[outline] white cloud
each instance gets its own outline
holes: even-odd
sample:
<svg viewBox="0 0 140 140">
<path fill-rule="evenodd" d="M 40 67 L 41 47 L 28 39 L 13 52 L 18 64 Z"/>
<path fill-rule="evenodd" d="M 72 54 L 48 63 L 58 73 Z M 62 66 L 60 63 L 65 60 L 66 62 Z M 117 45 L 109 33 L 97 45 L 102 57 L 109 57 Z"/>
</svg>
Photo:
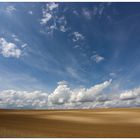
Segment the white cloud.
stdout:
<svg viewBox="0 0 140 140">
<path fill-rule="evenodd" d="M 136 89 L 126 91 L 120 94 L 120 99 L 125 100 L 129 100 L 134 99 L 140 96 L 140 88 L 134 88 Z"/>
<path fill-rule="evenodd" d="M 57 28 L 61 31 L 64 32 L 68 31 L 69 29 L 67 26 L 67 21 L 65 17 L 63 16 L 57 18 L 58 26 Z"/>
<path fill-rule="evenodd" d="M 120 95 L 120 99 L 124 100 L 128 100 L 133 99 L 137 97 L 135 93 L 132 92 L 134 91 L 127 91 L 125 92 Z"/>
<path fill-rule="evenodd" d="M 43 18 L 41 20 L 41 24 L 47 24 L 53 17 L 54 19 L 55 14 L 54 16 L 55 12 L 55 9 L 57 9 L 59 5 L 55 3 L 51 2 L 49 3 L 47 3 L 45 8 L 42 10 L 43 16 Z"/>
<path fill-rule="evenodd" d="M 48 101 L 52 103 L 53 104 L 63 104 L 67 102 L 68 102 L 69 98 L 70 98 L 71 92 L 70 88 L 65 84 L 61 84 L 63 83 L 59 84 L 57 88 L 55 89 L 53 93 L 51 93 L 48 97 Z"/>
<path fill-rule="evenodd" d="M 84 35 L 81 33 L 77 31 L 75 31 L 71 33 L 70 34 L 71 39 L 74 44 L 74 47 L 73 48 L 77 49 L 75 48 L 79 49 L 77 48 L 82 49 L 84 49 L 82 48 L 87 46 L 87 44 L 86 39 Z"/>
<path fill-rule="evenodd" d="M 57 9 L 59 5 L 53 2 L 49 2 L 51 3 L 47 3 L 45 8 L 43 10 L 42 8 L 43 17 L 44 18 L 42 18 L 40 23 L 43 24 L 47 24 L 53 17 L 54 19 L 55 14 L 54 16 L 55 12 L 55 9 Z"/>
<path fill-rule="evenodd" d="M 45 107 L 46 109 L 47 105 L 47 101 L 48 95 L 47 93 L 44 93 L 40 91 L 32 91 L 34 92 L 23 91 L 7 90 L 5 90 L 0 92 L 0 108 L 41 108 Z"/>
<path fill-rule="evenodd" d="M 65 81 L 63 80 L 61 81 L 60 81 L 56 84 L 61 85 L 65 85 L 69 84 Z"/>
<path fill-rule="evenodd" d="M 104 60 L 105 58 L 104 57 L 97 54 L 96 54 L 92 56 L 91 55 L 91 59 L 95 61 L 97 63 L 98 63 Z"/>
<path fill-rule="evenodd" d="M 48 22 L 52 17 L 53 16 L 49 13 L 47 13 L 43 12 L 43 18 L 41 20 L 41 24 L 47 24 Z"/>
<path fill-rule="evenodd" d="M 86 102 L 91 102 L 96 100 L 97 95 L 101 94 L 105 88 L 106 88 L 111 84 L 111 80 L 107 81 L 106 81 L 100 84 L 98 84 L 92 87 L 87 89 L 83 88 L 79 89 L 76 93 L 74 91 L 71 99 L 71 100 L 75 102 L 75 101 Z"/>
<path fill-rule="evenodd" d="M 9 42 L 6 41 L 5 38 L 0 38 L 0 53 L 5 57 L 14 57 L 19 58 L 21 55 L 21 51 L 16 45 L 16 44 Z"/>
<path fill-rule="evenodd" d="M 49 11 L 51 11 L 57 8 L 58 8 L 58 4 L 54 3 L 55 2 L 51 2 L 46 5 L 46 6 Z"/>
<path fill-rule="evenodd" d="M 49 94 L 49 93 L 38 91 L 34 91 L 30 92 L 28 91 L 24 91 L 6 90 L 0 91 L 0 108 L 34 108 L 38 109 L 41 108 L 46 109 L 50 108 L 52 109 L 59 108 L 59 109 L 66 108 L 98 108 L 119 107 L 135 107 L 140 106 L 140 89 L 139 87 L 134 89 L 119 93 L 110 93 L 110 94 L 105 92 L 105 89 L 110 88 L 112 80 L 110 80 L 93 86 L 89 88 L 79 87 L 81 88 L 71 88 L 69 87 L 67 82 L 66 81 L 62 81 L 58 82 L 58 86 L 54 90 L 53 92 Z"/>
<path fill-rule="evenodd" d="M 26 91 L 22 91 L 8 90 L 0 91 L 0 108 L 60 108 L 69 108 L 73 107 L 74 108 L 78 106 L 78 107 L 82 107 L 83 102 L 85 105 L 87 101 L 92 103 L 97 100 L 102 100 L 100 96 L 101 96 L 101 92 L 110 85 L 111 81 L 110 79 L 110 81 L 106 81 L 100 84 L 99 84 L 87 89 L 86 88 L 72 89 L 69 87 L 66 81 L 62 81 L 58 82 L 58 86 L 56 88 L 53 92 L 49 94 L 45 92 L 37 91 L 31 91 L 33 92 Z"/>
<path fill-rule="evenodd" d="M 65 32 L 67 31 L 67 28 L 65 26 L 61 25 L 60 27 L 60 31 Z"/>
<path fill-rule="evenodd" d="M 80 41 L 78 40 L 83 40 L 85 38 L 81 33 L 77 32 L 73 32 L 73 42 Z"/>
<path fill-rule="evenodd" d="M 55 30 L 62 31 L 60 32 L 65 32 L 69 30 L 69 28 L 67 26 L 67 21 L 64 15 L 62 14 L 58 14 L 59 6 L 59 4 L 55 3 L 50 3 L 52 2 L 48 3 L 47 3 L 45 8 L 42 9 L 42 12 L 43 16 L 40 23 L 42 24 L 40 25 L 44 25 L 45 29 L 46 29 L 48 34 L 53 34 Z"/>
</svg>

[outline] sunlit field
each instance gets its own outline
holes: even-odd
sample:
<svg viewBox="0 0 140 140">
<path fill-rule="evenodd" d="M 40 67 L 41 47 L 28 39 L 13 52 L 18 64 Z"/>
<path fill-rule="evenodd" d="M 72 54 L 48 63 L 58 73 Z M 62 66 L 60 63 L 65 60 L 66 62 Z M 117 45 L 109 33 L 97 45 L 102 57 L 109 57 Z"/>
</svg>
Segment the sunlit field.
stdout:
<svg viewBox="0 0 140 140">
<path fill-rule="evenodd" d="M 82 110 L 0 110 L 0 137 L 59 137 L 57 138 L 64 137 L 140 137 L 140 109 L 135 108 L 131 109 L 121 109 L 117 108 L 119 109 L 104 109 Z"/>
</svg>

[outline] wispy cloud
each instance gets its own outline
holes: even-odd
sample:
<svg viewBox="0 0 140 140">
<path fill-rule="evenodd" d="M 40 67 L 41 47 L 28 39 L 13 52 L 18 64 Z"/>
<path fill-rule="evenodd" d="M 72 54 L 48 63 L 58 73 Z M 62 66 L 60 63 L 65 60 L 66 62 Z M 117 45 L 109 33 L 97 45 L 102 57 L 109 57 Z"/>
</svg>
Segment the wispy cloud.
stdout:
<svg viewBox="0 0 140 140">
<path fill-rule="evenodd" d="M 40 23 L 42 23 L 40 24 L 45 26 L 43 27 L 46 27 L 48 35 L 49 34 L 54 34 L 52 33 L 56 30 L 63 32 L 65 32 L 70 28 L 68 27 L 67 26 L 67 21 L 64 15 L 63 16 L 63 12 L 62 14 L 58 14 L 59 12 L 58 13 L 59 9 L 59 4 L 57 3 L 49 2 L 51 3 L 47 3 L 45 8 L 42 9 L 42 12 L 43 16 Z"/>
<path fill-rule="evenodd" d="M 20 39 L 16 36 L 18 35 L 12 34 L 12 36 L 14 40 L 14 41 L 19 42 L 20 42 Z"/>
<path fill-rule="evenodd" d="M 96 17 L 100 17 L 104 15 L 106 11 L 106 9 L 112 4 L 108 2 L 109 3 L 99 3 L 99 4 L 94 6 L 93 9 L 93 17 L 96 16 Z M 106 16 L 107 16 L 107 15 L 106 14 Z"/>
<path fill-rule="evenodd" d="M 85 9 L 82 9 L 82 12 L 85 18 L 90 20 L 92 17 L 91 11 L 87 9 L 83 8 Z"/>
<path fill-rule="evenodd" d="M 108 76 L 115 77 L 116 77 L 116 73 L 112 72 L 108 74 L 110 75 Z"/>
<path fill-rule="evenodd" d="M 6 7 L 6 12 L 9 14 L 13 13 L 15 10 L 16 12 L 16 10 L 15 6 L 11 5 L 10 5 Z"/>
<path fill-rule="evenodd" d="M 73 42 L 79 41 L 84 39 L 85 38 L 81 33 L 77 32 L 73 32 Z"/>
<path fill-rule="evenodd" d="M 53 17 L 54 19 L 55 14 L 54 16 L 55 12 L 55 8 L 56 10 L 58 8 L 58 4 L 54 3 L 47 3 L 45 8 L 42 10 L 43 16 L 43 18 L 41 20 L 41 24 L 47 24 Z"/>
<path fill-rule="evenodd" d="M 92 56 L 91 55 L 91 59 L 95 61 L 97 63 L 98 63 L 104 60 L 105 58 L 104 57 L 97 54 L 96 54 Z"/>
<path fill-rule="evenodd" d="M 21 48 L 24 48 L 28 46 L 27 43 L 25 43 L 21 45 Z"/>
<path fill-rule="evenodd" d="M 85 83 L 86 81 L 87 80 L 82 77 L 81 76 L 76 69 L 75 69 L 71 67 L 67 67 L 66 70 L 66 71 L 71 78 L 73 78 L 78 81 L 83 82 Z"/>
</svg>

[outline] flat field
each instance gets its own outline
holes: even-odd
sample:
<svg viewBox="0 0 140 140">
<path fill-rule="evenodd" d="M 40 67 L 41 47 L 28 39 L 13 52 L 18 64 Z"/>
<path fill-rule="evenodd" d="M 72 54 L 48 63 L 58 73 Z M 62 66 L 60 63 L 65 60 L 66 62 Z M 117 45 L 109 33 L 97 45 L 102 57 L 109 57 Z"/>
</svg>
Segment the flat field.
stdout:
<svg viewBox="0 0 140 140">
<path fill-rule="evenodd" d="M 118 138 L 123 137 L 127 138 L 131 137 L 139 137 L 140 139 L 140 109 L 136 108 L 130 109 L 120 108 L 122 109 L 119 108 L 115 109 L 103 109 L 81 110 L 0 110 L 0 137 L 15 137 L 13 138 L 19 137 L 17 138 L 23 137 L 23 138 L 27 137 L 31 137 L 35 138 L 38 137 L 40 138 L 45 137 L 45 138 L 49 137 L 60 138 L 65 137 L 69 138 L 74 137 L 81 137 L 86 138 L 90 137 L 95 138 L 99 137 L 102 138 L 111 138 L 115 137 Z"/>
</svg>

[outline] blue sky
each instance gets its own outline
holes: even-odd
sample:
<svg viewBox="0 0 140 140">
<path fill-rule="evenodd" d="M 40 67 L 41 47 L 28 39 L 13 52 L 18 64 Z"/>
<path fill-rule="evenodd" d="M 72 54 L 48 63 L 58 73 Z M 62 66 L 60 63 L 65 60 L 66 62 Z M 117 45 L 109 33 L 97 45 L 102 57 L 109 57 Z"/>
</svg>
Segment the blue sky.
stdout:
<svg viewBox="0 0 140 140">
<path fill-rule="evenodd" d="M 112 80 L 111 85 L 108 89 L 108 92 L 116 92 L 124 90 L 130 90 L 136 88 L 140 85 L 139 73 L 140 69 L 139 61 L 140 57 L 140 27 L 139 29 L 140 21 L 140 3 L 66 3 L 60 2 L 62 3 L 0 3 L 0 80 L 0 90 L 21 90 L 32 91 L 39 90 L 45 92 L 53 92 L 57 86 L 59 81 L 64 82 L 69 84 L 71 88 L 77 88 L 82 87 L 89 88 L 94 85 L 107 81 Z"/>
</svg>

